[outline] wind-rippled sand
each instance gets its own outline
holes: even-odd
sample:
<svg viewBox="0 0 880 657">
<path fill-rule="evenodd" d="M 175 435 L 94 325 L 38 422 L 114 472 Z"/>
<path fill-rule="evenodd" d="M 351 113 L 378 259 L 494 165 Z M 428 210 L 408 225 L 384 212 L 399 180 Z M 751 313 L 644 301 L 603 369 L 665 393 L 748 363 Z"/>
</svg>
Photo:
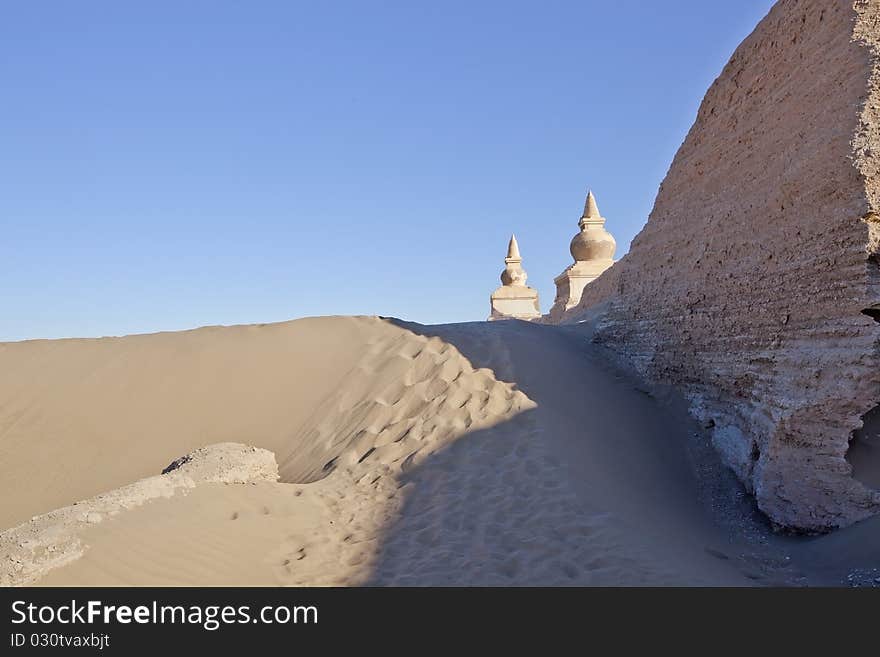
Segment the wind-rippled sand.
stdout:
<svg viewBox="0 0 880 657">
<path fill-rule="evenodd" d="M 266 325 L 204 328 L 192 331 L 88 340 L 36 341 L 0 344 L 0 530 L 0 584 L 81 585 L 730 585 L 828 583 L 844 573 L 823 569 L 823 544 L 773 538 L 682 410 L 632 379 L 589 344 L 585 330 L 502 322 L 428 327 L 371 317 L 330 317 Z M 160 474 L 173 460 L 190 453 L 165 474 Z"/>
</svg>

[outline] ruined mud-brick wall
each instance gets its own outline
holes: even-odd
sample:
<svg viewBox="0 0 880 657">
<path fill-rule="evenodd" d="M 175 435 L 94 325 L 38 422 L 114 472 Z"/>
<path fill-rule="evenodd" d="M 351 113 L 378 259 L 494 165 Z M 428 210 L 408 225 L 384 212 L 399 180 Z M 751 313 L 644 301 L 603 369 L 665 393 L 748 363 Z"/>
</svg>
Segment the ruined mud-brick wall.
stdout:
<svg viewBox="0 0 880 657">
<path fill-rule="evenodd" d="M 603 312 L 595 338 L 617 349 L 648 378 L 680 385 L 693 402 L 693 412 L 713 428 L 713 441 L 726 461 L 754 493 L 762 510 L 778 525 L 814 531 L 846 525 L 880 510 L 880 494 L 854 480 L 845 457 L 850 439 L 865 413 L 880 403 L 879 325 L 865 311 L 880 302 L 880 218 L 880 103 L 876 57 L 880 33 L 880 0 L 781 0 L 739 48 L 706 95 L 695 122 L 661 186 L 651 216 L 626 257 L 585 290 L 580 307 L 569 312 L 564 321 L 575 321 L 591 309 Z"/>
</svg>

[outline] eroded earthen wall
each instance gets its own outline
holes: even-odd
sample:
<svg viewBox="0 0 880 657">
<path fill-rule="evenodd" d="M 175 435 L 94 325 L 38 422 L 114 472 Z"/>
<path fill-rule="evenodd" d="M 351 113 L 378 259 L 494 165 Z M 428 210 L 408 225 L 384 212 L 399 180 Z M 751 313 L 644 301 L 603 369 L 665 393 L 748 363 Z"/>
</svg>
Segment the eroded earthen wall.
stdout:
<svg viewBox="0 0 880 657">
<path fill-rule="evenodd" d="M 602 308 L 596 339 L 622 352 L 646 377 L 680 385 L 692 399 L 694 412 L 713 427 L 713 441 L 725 460 L 756 495 L 760 508 L 781 526 L 817 531 L 845 525 L 880 510 L 880 494 L 853 480 L 846 456 L 848 442 L 864 414 L 880 402 L 879 324 L 863 311 L 880 302 L 880 269 L 870 253 L 880 250 L 880 174 L 880 104 L 875 57 L 880 34 L 880 0 L 781 0 L 739 48 L 705 97 L 696 120 L 662 184 L 647 225 L 633 242 L 629 254 L 585 290 L 580 306 L 566 314 L 567 322 Z"/>
</svg>

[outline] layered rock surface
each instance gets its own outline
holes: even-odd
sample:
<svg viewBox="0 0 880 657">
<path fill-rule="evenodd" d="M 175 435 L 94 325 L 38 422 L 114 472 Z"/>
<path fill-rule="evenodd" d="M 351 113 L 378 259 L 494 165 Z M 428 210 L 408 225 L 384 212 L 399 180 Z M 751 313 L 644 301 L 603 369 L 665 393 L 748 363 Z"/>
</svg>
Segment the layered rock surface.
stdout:
<svg viewBox="0 0 880 657">
<path fill-rule="evenodd" d="M 577 321 L 591 314 L 599 318 L 596 339 L 620 351 L 646 378 L 677 384 L 690 396 L 694 413 L 714 428 L 713 441 L 723 458 L 755 495 L 761 509 L 779 526 L 817 532 L 846 525 L 880 511 L 880 493 L 854 479 L 846 456 L 853 433 L 880 400 L 879 324 L 880 259 L 880 130 L 877 49 L 880 38 L 880 1 L 781 0 L 738 49 L 705 96 L 696 120 L 662 184 L 650 218 L 625 257 L 585 289 L 579 306 L 567 312 L 561 322 Z"/>
</svg>

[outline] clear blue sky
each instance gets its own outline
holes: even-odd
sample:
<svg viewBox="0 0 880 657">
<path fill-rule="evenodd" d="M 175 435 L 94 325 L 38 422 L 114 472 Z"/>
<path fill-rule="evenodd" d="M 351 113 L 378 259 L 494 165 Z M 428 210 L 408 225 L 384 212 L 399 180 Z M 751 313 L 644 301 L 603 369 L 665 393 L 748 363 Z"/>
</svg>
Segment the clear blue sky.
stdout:
<svg viewBox="0 0 880 657">
<path fill-rule="evenodd" d="M 553 302 L 553 279 L 570 261 L 568 249 L 588 186 L 593 189 L 622 255 L 650 213 L 656 190 L 693 119 L 703 94 L 739 43 L 772 6 L 770 0 L 456 2 L 191 2 L 4 2 L 0 22 L 0 341 L 44 337 L 115 335 L 218 324 L 251 323 L 327 314 L 384 314 L 429 323 L 485 319 L 489 293 L 497 286 L 509 234 L 517 233 L 530 283 L 540 291 L 543 311 Z"/>
</svg>

